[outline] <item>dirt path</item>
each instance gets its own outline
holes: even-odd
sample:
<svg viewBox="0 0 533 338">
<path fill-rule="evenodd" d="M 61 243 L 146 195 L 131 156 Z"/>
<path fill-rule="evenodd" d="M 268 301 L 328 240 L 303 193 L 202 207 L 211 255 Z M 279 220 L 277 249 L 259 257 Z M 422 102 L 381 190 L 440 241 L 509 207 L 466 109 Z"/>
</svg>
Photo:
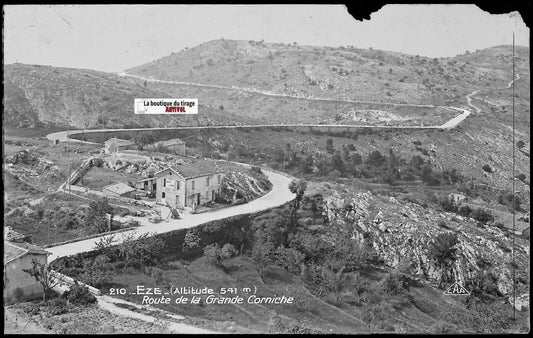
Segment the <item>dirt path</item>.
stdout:
<svg viewBox="0 0 533 338">
<path fill-rule="evenodd" d="M 11 308 L 4 307 L 4 334 L 50 334 L 51 332 L 43 327 L 37 324 L 30 318 L 27 315 L 19 313 Z"/>
<path fill-rule="evenodd" d="M 168 320 L 157 318 L 151 315 L 136 312 L 116 305 L 118 303 L 126 304 L 132 307 L 140 309 L 139 305 L 133 303 L 107 296 L 97 297 L 99 306 L 103 309 L 108 311 L 116 315 L 129 318 L 141 320 L 147 322 L 160 324 L 173 333 L 186 334 L 214 334 L 215 332 L 189 325 Z M 174 315 L 174 319 L 184 319 L 180 316 Z M 155 308 L 153 311 L 157 311 Z"/>
<path fill-rule="evenodd" d="M 516 77 L 516 78 L 511 81 L 506 88 L 506 89 L 510 89 L 513 83 L 521 78 L 520 77 L 520 76 L 517 72 Z"/>
</svg>

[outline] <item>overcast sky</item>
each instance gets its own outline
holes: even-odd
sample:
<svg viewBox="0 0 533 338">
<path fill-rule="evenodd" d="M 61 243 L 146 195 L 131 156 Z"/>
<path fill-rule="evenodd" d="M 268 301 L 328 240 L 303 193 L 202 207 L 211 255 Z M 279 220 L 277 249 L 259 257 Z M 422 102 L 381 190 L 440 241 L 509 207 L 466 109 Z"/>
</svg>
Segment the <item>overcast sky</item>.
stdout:
<svg viewBox="0 0 533 338">
<path fill-rule="evenodd" d="M 193 47 L 208 41 L 219 38 L 291 43 L 296 42 L 301 45 L 331 46 L 350 45 L 363 48 L 369 47 L 431 57 L 454 56 L 465 52 L 505 44 L 511 44 L 514 31 L 516 45 L 529 46 L 529 31 L 518 13 L 492 15 L 483 11 L 474 5 L 387 5 L 363 22 L 355 20 L 342 5 L 132 5 L 54 6 L 44 5 L 22 6 L 4 6 L 4 63 L 9 64 L 15 62 L 90 69 L 117 72 L 152 61 L 187 47 Z"/>
</svg>

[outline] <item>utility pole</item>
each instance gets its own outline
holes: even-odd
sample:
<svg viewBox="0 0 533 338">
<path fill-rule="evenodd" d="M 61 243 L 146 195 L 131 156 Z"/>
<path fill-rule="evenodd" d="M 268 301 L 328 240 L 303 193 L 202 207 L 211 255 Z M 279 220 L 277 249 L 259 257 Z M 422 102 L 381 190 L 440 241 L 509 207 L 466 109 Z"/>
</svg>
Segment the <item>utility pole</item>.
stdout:
<svg viewBox="0 0 533 338">
<path fill-rule="evenodd" d="M 513 224 L 513 235 L 512 239 L 513 247 L 511 252 L 512 254 L 512 271 L 513 293 L 513 319 L 516 324 L 516 294 L 515 271 L 515 234 L 516 230 L 515 225 L 515 201 L 516 198 L 515 193 L 515 128 L 515 65 L 515 37 L 513 31 L 513 38 L 512 61 L 512 75 L 513 79 L 512 86 L 512 163 L 513 161 L 512 170 L 512 182 L 513 204 L 512 210 Z"/>
<path fill-rule="evenodd" d="M 284 173 L 285 168 L 286 154 L 286 147 L 284 150 L 283 168 L 282 172 L 283 171 Z"/>
</svg>

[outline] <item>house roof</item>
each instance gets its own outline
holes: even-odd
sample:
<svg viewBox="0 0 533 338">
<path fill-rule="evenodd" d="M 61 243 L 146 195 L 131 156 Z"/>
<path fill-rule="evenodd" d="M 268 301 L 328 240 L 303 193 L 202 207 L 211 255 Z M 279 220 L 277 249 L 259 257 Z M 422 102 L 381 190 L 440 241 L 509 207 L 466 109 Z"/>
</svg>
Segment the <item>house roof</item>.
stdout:
<svg viewBox="0 0 533 338">
<path fill-rule="evenodd" d="M 129 140 L 119 139 L 115 137 L 113 137 L 104 142 L 106 145 L 109 144 L 114 144 L 117 146 L 123 146 L 134 145 L 134 142 L 133 142 Z"/>
<path fill-rule="evenodd" d="M 149 178 L 142 179 L 137 181 L 137 183 L 142 182 L 155 180 L 157 178 L 153 177 L 149 177 Z"/>
<path fill-rule="evenodd" d="M 5 264 L 27 254 L 43 255 L 47 255 L 51 254 L 51 253 L 37 246 L 27 243 L 14 243 L 4 240 L 4 264 Z"/>
<path fill-rule="evenodd" d="M 169 146 L 180 145 L 184 145 L 185 143 L 184 141 L 178 138 L 174 138 L 176 139 L 165 140 L 167 141 L 161 141 L 157 143 L 160 144 L 160 145 L 168 147 Z"/>
<path fill-rule="evenodd" d="M 118 182 L 120 183 L 116 183 L 103 187 L 103 190 L 107 190 L 120 195 L 131 192 L 136 190 L 136 189 L 124 183 Z"/>
<path fill-rule="evenodd" d="M 194 162 L 185 164 L 176 164 L 170 165 L 166 168 L 155 173 L 154 177 L 168 169 L 170 169 L 187 179 L 192 178 L 206 176 L 224 172 L 214 161 L 202 160 Z"/>
</svg>

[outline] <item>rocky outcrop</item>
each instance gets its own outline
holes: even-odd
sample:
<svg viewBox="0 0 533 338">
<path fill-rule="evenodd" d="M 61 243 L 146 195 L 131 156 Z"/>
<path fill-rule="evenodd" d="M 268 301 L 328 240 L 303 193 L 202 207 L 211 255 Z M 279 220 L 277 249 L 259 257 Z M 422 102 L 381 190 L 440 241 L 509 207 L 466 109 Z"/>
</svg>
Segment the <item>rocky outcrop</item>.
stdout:
<svg viewBox="0 0 533 338">
<path fill-rule="evenodd" d="M 441 280 L 446 283 L 458 282 L 468 288 L 485 281 L 493 281 L 497 291 L 503 295 L 509 295 L 512 291 L 511 251 L 512 241 L 508 233 L 490 225 L 480 225 L 473 219 L 465 218 L 449 213 L 443 213 L 422 207 L 417 204 L 406 202 L 401 203 L 392 197 L 388 199 L 372 195 L 369 191 L 352 194 L 342 194 L 336 193 L 324 199 L 324 212 L 329 221 L 334 221 L 352 230 L 352 238 L 362 241 L 369 241 L 390 268 L 396 268 L 407 263 L 410 273 L 428 281 L 437 283 Z M 457 236 L 458 241 L 454 248 L 456 252 L 456 259 L 448 264 L 440 265 L 434 258 L 431 250 L 438 235 L 443 233 L 451 233 Z M 527 268 L 529 243 L 521 239 L 515 241 L 515 260 L 518 284 L 527 282 Z"/>
<path fill-rule="evenodd" d="M 259 197 L 263 195 L 271 189 L 272 185 L 267 178 L 259 175 L 253 175 L 250 173 L 233 171 L 225 174 L 222 183 L 221 195 L 227 202 L 234 202 L 238 200 L 249 201 Z"/>
</svg>

